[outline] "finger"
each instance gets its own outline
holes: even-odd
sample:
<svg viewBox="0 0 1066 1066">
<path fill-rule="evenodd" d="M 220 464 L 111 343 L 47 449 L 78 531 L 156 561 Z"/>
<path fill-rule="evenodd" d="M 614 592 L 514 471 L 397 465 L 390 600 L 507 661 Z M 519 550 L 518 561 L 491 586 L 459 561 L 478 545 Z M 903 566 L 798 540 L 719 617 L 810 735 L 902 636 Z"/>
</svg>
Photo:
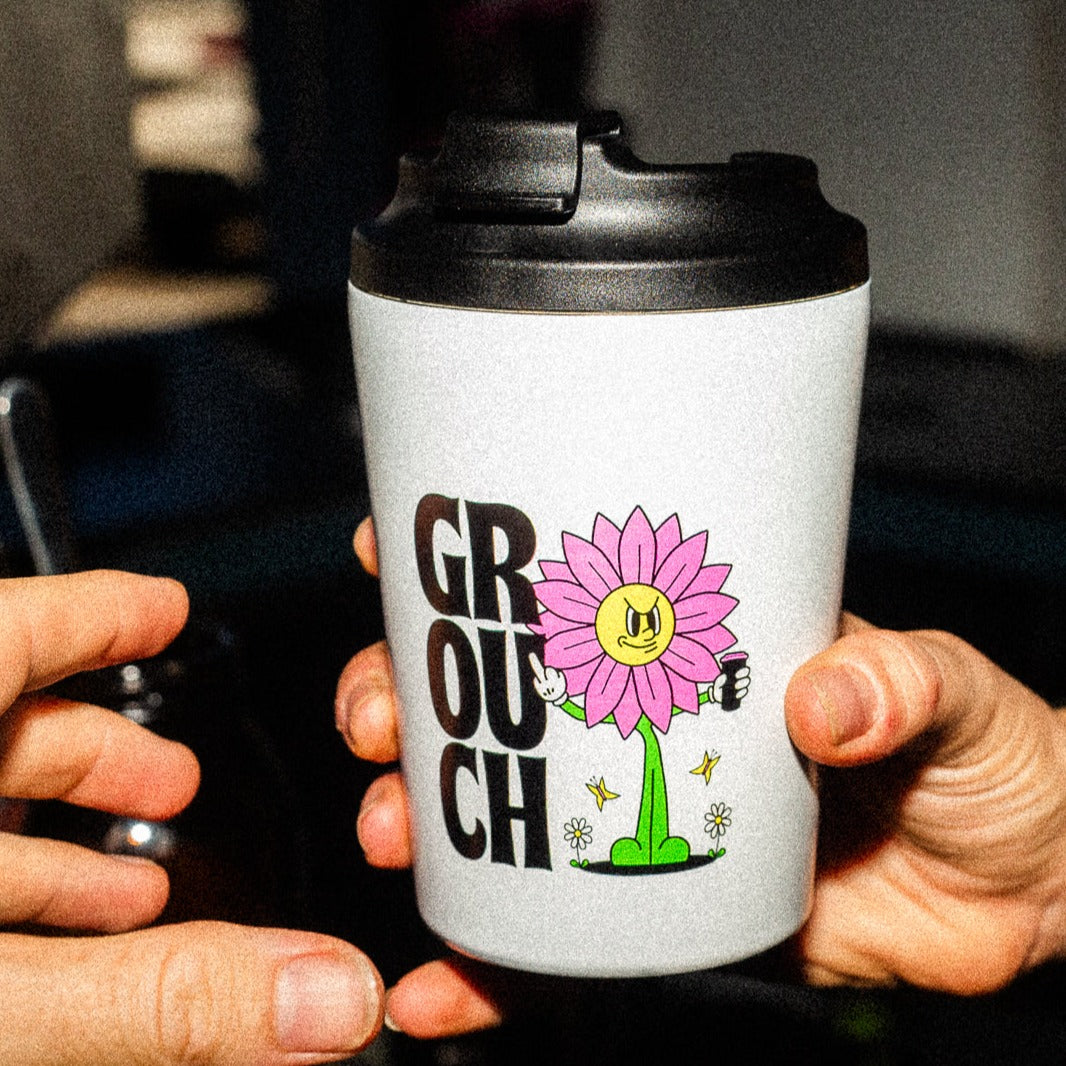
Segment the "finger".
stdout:
<svg viewBox="0 0 1066 1066">
<path fill-rule="evenodd" d="M 427 1038 L 447 1037 L 498 1026 L 503 1016 L 498 995 L 492 987 L 488 971 L 474 963 L 455 959 L 430 962 L 405 975 L 388 993 L 387 1002 L 388 1025 L 414 1037 Z"/>
<path fill-rule="evenodd" d="M 377 762 L 393 762 L 399 757 L 395 687 L 390 656 L 385 642 L 381 641 L 357 653 L 345 667 L 338 682 L 335 704 L 335 723 L 353 752 L 361 758 Z"/>
<path fill-rule="evenodd" d="M 546 681 L 546 672 L 539 657 L 535 652 L 531 652 L 528 657 L 530 665 L 534 673 L 536 680 L 542 682 Z"/>
<path fill-rule="evenodd" d="M 259 1066 L 298 1066 L 347 1058 L 367 1044 L 380 1027 L 384 994 L 379 976 L 363 953 L 341 941 L 318 934 L 268 929 L 249 929 L 207 922 L 165 926 L 119 936 L 96 938 L 42 938 L 10 935 L 0 938 L 0 1061 L 21 1066 L 104 1066 L 124 1062 L 171 1066 L 193 1063 L 255 1063 Z"/>
<path fill-rule="evenodd" d="M 0 708 L 7 708 L 22 691 L 40 688 L 72 673 L 155 655 L 177 635 L 187 618 L 188 602 L 184 588 L 175 581 L 111 571 L 95 571 L 87 573 L 3 580 L 0 584 L 0 618 L 4 618 L 4 632 L 0 652 Z"/>
<path fill-rule="evenodd" d="M 875 628 L 872 624 L 849 612 L 842 612 L 839 621 L 838 637 L 842 637 L 854 633 L 870 630 Z"/>
<path fill-rule="evenodd" d="M 982 735 L 1008 687 L 1036 699 L 966 643 L 949 634 L 933 632 L 905 634 L 869 628 L 853 631 L 799 669 L 786 690 L 786 718 L 796 745 L 815 760 L 830 765 L 846 766 L 883 759 L 924 733 L 936 741 L 942 758 Z"/>
<path fill-rule="evenodd" d="M 377 778 L 368 788 L 361 805 L 357 821 L 357 836 L 369 863 L 378 867 L 396 869 L 409 867 L 412 862 L 410 823 L 407 793 L 399 773 L 390 773 Z"/>
<path fill-rule="evenodd" d="M 106 855 L 65 842 L 0 834 L 0 925 L 32 924 L 120 933 L 153 922 L 166 904 L 170 885 L 165 870 L 146 860 Z"/>
<path fill-rule="evenodd" d="M 353 545 L 357 558 L 367 573 L 375 577 L 379 576 L 379 567 L 376 542 L 372 519 L 369 515 L 362 520 L 356 530 L 353 541 Z"/>
<path fill-rule="evenodd" d="M 59 799 L 79 805 L 152 820 L 166 820 L 179 812 L 192 800 L 199 782 L 199 767 L 195 756 L 184 745 L 162 738 L 107 709 L 46 697 L 19 701 L 0 721 L 0 795 L 28 799 Z"/>
</svg>

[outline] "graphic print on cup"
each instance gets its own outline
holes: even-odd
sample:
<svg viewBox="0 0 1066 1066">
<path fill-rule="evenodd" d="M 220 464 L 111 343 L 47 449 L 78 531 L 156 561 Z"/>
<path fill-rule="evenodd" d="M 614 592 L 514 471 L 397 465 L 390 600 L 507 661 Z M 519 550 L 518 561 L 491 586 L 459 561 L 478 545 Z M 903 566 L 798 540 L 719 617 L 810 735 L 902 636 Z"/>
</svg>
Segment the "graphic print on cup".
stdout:
<svg viewBox="0 0 1066 1066">
<path fill-rule="evenodd" d="M 655 528 L 638 505 L 621 528 L 603 514 L 596 514 L 590 541 L 568 531 L 562 534 L 563 561 L 540 561 L 543 580 L 532 585 L 542 609 L 538 623 L 528 628 L 545 638 L 543 664 L 535 654 L 529 655 L 538 696 L 587 727 L 614 726 L 623 742 L 637 732 L 643 741 L 643 780 L 633 835 L 612 842 L 607 860 L 595 862 L 581 854 L 593 841 L 592 826 L 576 816 L 565 824 L 566 839 L 579 855 L 570 865 L 602 873 L 658 873 L 710 863 L 726 853 L 716 845 L 728 822 L 717 814 L 711 849 L 699 855 L 689 840 L 671 833 L 660 736 L 665 737 L 675 714 L 697 714 L 710 702 L 722 704 L 727 680 L 737 707 L 749 686 L 749 669 L 745 666 L 728 678 L 716 657 L 736 643 L 736 636 L 722 623 L 739 602 L 721 591 L 731 568 L 728 564 L 705 564 L 708 531 L 684 538 L 677 513 Z M 587 785 L 601 812 L 606 801 L 619 799 L 602 778 Z M 702 763 L 690 772 L 704 777 L 707 785 L 720 756 L 704 751 Z"/>
<path fill-rule="evenodd" d="M 518 866 L 513 827 L 516 820 L 524 824 L 523 868 L 553 870 L 547 815 L 548 791 L 590 794 L 598 813 L 615 800 L 631 807 L 631 832 L 612 840 L 602 859 L 584 854 L 597 836 L 588 816 L 573 814 L 562 827 L 565 844 L 576 853 L 569 866 L 590 872 L 627 875 L 675 872 L 704 865 L 726 855 L 719 839 L 730 824 L 731 809 L 718 798 L 704 815 L 710 849 L 671 831 L 662 745 L 675 715 L 696 714 L 729 698 L 738 708 L 751 683 L 746 653 L 731 652 L 744 663 L 728 673 L 718 664 L 737 637 L 722 623 L 739 601 L 722 591 L 732 565 L 707 562 L 708 531 L 685 537 L 676 512 L 655 528 L 638 505 L 620 526 L 600 512 L 595 516 L 590 540 L 565 530 L 561 536 L 563 560 L 539 559 L 542 580 L 533 582 L 520 571 L 533 564 L 537 533 L 525 513 L 512 505 L 479 503 L 430 494 L 421 499 L 415 518 L 416 555 L 423 592 L 440 616 L 431 623 L 426 641 L 429 694 L 438 722 L 450 739 L 439 760 L 442 822 L 453 847 L 463 858 Z M 569 730 L 566 748 L 581 747 L 579 724 L 613 730 L 620 744 L 641 737 L 643 756 L 640 793 L 624 796 L 608 786 L 605 773 L 586 782 L 555 781 L 545 759 L 533 754 L 551 730 Z M 482 763 L 489 810 L 488 832 L 480 819 L 469 829 L 459 797 L 461 771 L 476 780 Z M 442 575 L 437 571 L 432 546 L 437 522 L 458 530 L 462 510 L 470 532 L 468 560 L 444 554 Z M 468 747 L 480 726 L 483 707 L 493 739 L 514 754 L 523 806 L 513 804 L 510 754 Z M 709 783 L 722 755 L 705 749 L 675 756 L 699 760 L 687 773 Z M 476 618 L 480 665 L 471 636 L 455 619 Z M 504 618 L 497 578 L 508 591 L 510 625 L 500 629 Z M 506 556 L 496 558 L 497 534 L 507 541 Z M 516 695 L 508 683 L 516 663 L 519 679 Z M 464 577 L 469 561 L 472 580 L 472 604 Z"/>
</svg>

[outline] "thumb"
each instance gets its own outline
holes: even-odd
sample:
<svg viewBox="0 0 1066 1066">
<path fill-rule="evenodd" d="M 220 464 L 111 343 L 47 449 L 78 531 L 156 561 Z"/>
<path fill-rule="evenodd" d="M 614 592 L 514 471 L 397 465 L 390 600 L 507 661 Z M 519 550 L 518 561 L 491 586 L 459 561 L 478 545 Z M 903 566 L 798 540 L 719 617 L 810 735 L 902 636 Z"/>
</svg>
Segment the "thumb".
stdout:
<svg viewBox="0 0 1066 1066">
<path fill-rule="evenodd" d="M 383 1017 L 383 990 L 380 977 L 364 955 L 348 944 L 323 935 L 272 929 L 250 929 L 221 923 L 198 922 L 100 938 L 43 938 L 13 934 L 0 935 L 0 1061 L 11 1066 L 104 1066 L 118 1061 L 167 1066 L 174 1064 L 289 1066 L 334 1061 L 354 1054 L 377 1033 Z"/>
<path fill-rule="evenodd" d="M 1008 701 L 1039 702 L 1035 696 L 965 642 L 949 634 L 931 631 L 900 633 L 870 628 L 850 633 L 801 667 L 790 681 L 785 698 L 786 717 L 792 738 L 800 750 L 824 765 L 846 766 L 869 762 L 889 756 L 923 734 L 935 743 L 939 762 L 946 764 L 986 735 L 997 708 Z"/>
</svg>

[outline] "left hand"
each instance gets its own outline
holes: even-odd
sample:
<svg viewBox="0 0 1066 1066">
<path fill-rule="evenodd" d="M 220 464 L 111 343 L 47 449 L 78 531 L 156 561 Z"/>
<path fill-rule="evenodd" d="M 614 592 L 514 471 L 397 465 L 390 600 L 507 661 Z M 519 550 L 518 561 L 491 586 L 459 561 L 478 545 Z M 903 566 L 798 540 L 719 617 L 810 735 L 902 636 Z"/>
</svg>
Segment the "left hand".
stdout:
<svg viewBox="0 0 1066 1066">
<path fill-rule="evenodd" d="M 37 693 L 68 674 L 152 656 L 164 648 L 183 626 L 188 605 L 184 590 L 175 582 L 100 571 L 96 573 L 0 581 L 0 618 L 5 620 L 0 648 L 0 796 L 31 800 L 57 799 L 122 815 L 156 821 L 173 817 L 191 801 L 200 780 L 196 756 L 183 745 L 158 737 L 112 711 Z M 67 843 L 0 833 L 0 925 L 27 923 L 114 932 L 135 928 L 154 919 L 165 904 L 169 888 L 166 873 L 157 865 L 99 853 Z M 98 625 L 99 618 L 113 618 L 111 625 Z"/>
<path fill-rule="evenodd" d="M 138 928 L 159 916 L 168 896 L 168 874 L 148 859 L 111 856 L 66 843 L 0 832 L 0 926 L 43 925 L 115 934 L 103 936 L 39 936 L 0 927 L 0 1063 L 8 1066 L 102 1066 L 125 1061 L 167 1066 L 195 1062 L 208 1066 L 250 1061 L 265 1066 L 301 1066 L 348 1058 L 375 1036 L 383 1016 L 381 978 L 363 953 L 330 936 L 302 931 L 246 928 L 214 921 Z M 137 818 L 165 821 L 191 800 L 199 780 L 199 764 L 187 747 L 152 734 L 114 712 L 41 694 L 41 689 L 68 674 L 149 657 L 161 651 L 183 626 L 189 602 L 178 582 L 99 570 L 91 573 L 0 581 L 0 796 L 31 800 L 54 799 Z"/>
<path fill-rule="evenodd" d="M 386 995 L 386 1018 L 411 1037 L 430 1038 L 454 1035 L 494 1027 L 503 1020 L 503 1003 L 514 976 L 476 962 L 455 957 L 428 962 L 406 975 Z M 391 763 L 398 760 L 400 748 L 391 657 L 383 640 L 358 652 L 345 667 L 338 682 L 335 704 L 335 722 L 355 756 L 372 762 Z M 382 868 L 403 869 L 413 863 L 406 791 L 399 772 L 391 771 L 377 778 L 366 791 L 357 820 L 357 835 L 369 863 Z M 378 577 L 376 542 L 370 518 L 360 524 L 354 536 L 354 549 L 365 570 Z"/>
</svg>

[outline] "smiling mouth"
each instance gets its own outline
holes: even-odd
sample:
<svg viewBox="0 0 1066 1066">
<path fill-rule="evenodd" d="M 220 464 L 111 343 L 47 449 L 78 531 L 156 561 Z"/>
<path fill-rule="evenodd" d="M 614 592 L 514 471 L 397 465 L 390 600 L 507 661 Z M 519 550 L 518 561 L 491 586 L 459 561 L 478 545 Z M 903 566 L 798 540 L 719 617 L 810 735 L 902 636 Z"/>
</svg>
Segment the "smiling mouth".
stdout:
<svg viewBox="0 0 1066 1066">
<path fill-rule="evenodd" d="M 647 641 L 643 643 L 628 640 L 623 636 L 618 636 L 618 642 L 619 646 L 626 647 L 635 650 L 646 652 L 654 650 L 658 639 L 654 636 Z"/>
</svg>

